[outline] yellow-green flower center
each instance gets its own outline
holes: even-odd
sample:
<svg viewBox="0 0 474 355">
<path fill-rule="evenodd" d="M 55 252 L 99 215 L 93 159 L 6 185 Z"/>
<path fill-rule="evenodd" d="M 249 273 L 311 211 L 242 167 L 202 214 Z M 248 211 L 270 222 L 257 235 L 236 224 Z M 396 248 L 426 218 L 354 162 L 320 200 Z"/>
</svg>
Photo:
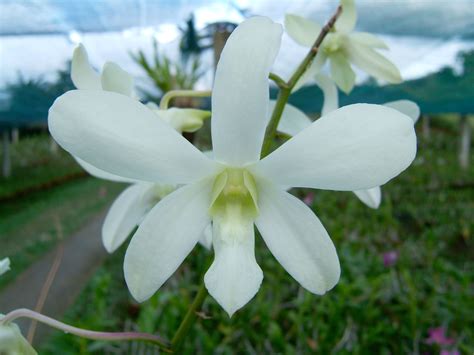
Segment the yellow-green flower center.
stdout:
<svg viewBox="0 0 474 355">
<path fill-rule="evenodd" d="M 215 179 L 212 194 L 212 202 L 209 211 L 213 219 L 215 226 L 218 224 L 222 234 L 221 236 L 229 242 L 238 242 L 240 238 L 244 238 L 249 233 L 242 233 L 241 227 L 247 228 L 253 224 L 253 222 L 258 215 L 257 194 L 257 189 L 255 180 L 251 174 L 245 169 L 239 168 L 228 168 L 218 175 Z"/>
<path fill-rule="evenodd" d="M 343 39 L 341 34 L 336 32 L 334 32 L 328 34 L 325 39 L 322 46 L 323 49 L 326 54 L 330 54 L 339 51 L 341 48 Z"/>
</svg>

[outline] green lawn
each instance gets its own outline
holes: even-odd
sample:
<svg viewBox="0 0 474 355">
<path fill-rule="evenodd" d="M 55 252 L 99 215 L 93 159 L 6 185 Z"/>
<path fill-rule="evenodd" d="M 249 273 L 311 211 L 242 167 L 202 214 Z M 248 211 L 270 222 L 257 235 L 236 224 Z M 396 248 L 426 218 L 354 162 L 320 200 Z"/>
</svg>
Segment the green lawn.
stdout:
<svg viewBox="0 0 474 355">
<path fill-rule="evenodd" d="M 472 231 L 474 226 L 474 170 L 472 164 L 468 171 L 461 171 L 457 163 L 457 135 L 450 125 L 439 125 L 433 128 L 430 142 L 419 140 L 419 152 L 414 164 L 398 178 L 383 187 L 383 202 L 381 208 L 374 211 L 362 205 L 351 192 L 316 191 L 312 207 L 322 221 L 335 243 L 342 267 L 342 275 L 339 284 L 325 296 L 314 296 L 297 285 L 276 261 L 258 236 L 256 254 L 265 277 L 261 290 L 253 300 L 231 318 L 209 296 L 204 305 L 204 313 L 189 332 L 182 354 L 218 354 L 285 354 L 328 353 L 351 354 L 439 354 L 441 348 L 426 341 L 429 329 L 441 326 L 446 328 L 448 336 L 455 339 L 454 347 L 464 354 L 474 353 L 474 272 Z M 65 315 L 65 320 L 75 325 L 101 330 L 139 329 L 143 331 L 156 332 L 167 338 L 171 338 L 195 293 L 211 254 L 198 246 L 173 277 L 148 301 L 138 306 L 131 298 L 124 283 L 122 269 L 124 247 L 113 255 L 92 279 L 73 308 Z M 41 354 L 76 354 L 131 353 L 131 344 L 105 343 L 83 340 L 58 332 L 42 350 Z M 397 251 L 400 259 L 392 266 L 383 266 L 383 252 Z M 295 195 L 304 196 L 308 191 L 294 190 Z"/>
</svg>

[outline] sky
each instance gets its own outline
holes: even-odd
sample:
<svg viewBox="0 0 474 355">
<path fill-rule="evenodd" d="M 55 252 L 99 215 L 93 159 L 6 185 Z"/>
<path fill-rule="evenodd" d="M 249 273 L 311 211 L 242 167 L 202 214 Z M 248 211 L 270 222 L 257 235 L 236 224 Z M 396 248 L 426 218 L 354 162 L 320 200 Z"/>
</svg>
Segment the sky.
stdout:
<svg viewBox="0 0 474 355">
<path fill-rule="evenodd" d="M 26 77 L 41 77 L 47 80 L 54 78 L 55 71 L 65 65 L 66 60 L 70 59 L 74 46 L 80 42 L 84 43 L 94 66 L 99 68 L 107 61 L 114 61 L 137 77 L 137 83 L 145 88 L 149 83 L 139 67 L 130 59 L 129 52 L 143 49 L 150 54 L 152 38 L 158 39 L 162 50 L 172 58 L 177 58 L 179 33 L 178 24 L 182 25 L 189 14 L 194 13 L 198 28 L 202 28 L 208 23 L 223 20 L 239 23 L 248 15 L 265 15 L 282 24 L 285 13 L 295 13 L 322 23 L 331 15 L 337 5 L 336 1 L 328 0 L 148 0 L 0 0 L 0 88 L 16 79 L 19 73 Z M 404 79 L 418 78 L 447 66 L 460 70 L 457 54 L 461 51 L 474 49 L 474 0 L 356 0 L 359 18 L 356 30 L 370 32 L 378 35 L 387 42 L 391 50 L 383 53 L 399 67 Z M 307 51 L 292 41 L 288 36 L 284 36 L 281 50 L 274 67 L 275 72 L 285 77 L 289 75 Z M 207 67 L 212 68 L 212 53 L 207 53 L 202 60 Z M 211 75 L 198 84 L 204 89 L 211 86 Z M 364 73 L 359 72 L 357 81 L 361 82 L 367 78 Z"/>
</svg>

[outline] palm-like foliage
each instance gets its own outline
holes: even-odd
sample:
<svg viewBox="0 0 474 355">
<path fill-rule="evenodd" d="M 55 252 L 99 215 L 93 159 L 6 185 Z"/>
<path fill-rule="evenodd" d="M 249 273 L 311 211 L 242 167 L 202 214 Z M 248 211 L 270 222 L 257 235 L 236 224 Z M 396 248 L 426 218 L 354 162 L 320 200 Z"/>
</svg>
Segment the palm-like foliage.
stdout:
<svg viewBox="0 0 474 355">
<path fill-rule="evenodd" d="M 144 52 L 140 49 L 136 54 L 130 53 L 135 62 L 140 65 L 145 72 L 152 80 L 155 86 L 162 94 L 171 90 L 184 90 L 193 89 L 194 86 L 204 73 L 201 69 L 201 60 L 197 57 L 193 57 L 189 63 L 173 62 L 165 55 L 159 52 L 157 43 L 154 39 L 153 44 L 153 51 L 152 58 L 148 59 Z M 157 99 L 149 93 L 145 92 L 149 99 Z"/>
</svg>

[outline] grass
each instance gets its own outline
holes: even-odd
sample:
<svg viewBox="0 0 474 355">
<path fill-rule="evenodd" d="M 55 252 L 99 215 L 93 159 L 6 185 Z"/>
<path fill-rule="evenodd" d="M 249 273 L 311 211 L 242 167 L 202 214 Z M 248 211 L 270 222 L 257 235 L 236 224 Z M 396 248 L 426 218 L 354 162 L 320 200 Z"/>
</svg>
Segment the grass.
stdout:
<svg viewBox="0 0 474 355">
<path fill-rule="evenodd" d="M 42 255 L 51 249 L 61 240 L 79 229 L 101 210 L 106 207 L 123 187 L 123 185 L 104 181 L 89 177 L 83 177 L 66 181 L 56 186 L 44 187 L 51 181 L 82 170 L 66 152 L 60 150 L 54 155 L 49 150 L 49 138 L 44 135 L 23 140 L 13 146 L 12 153 L 17 163 L 13 167 L 13 175 L 10 179 L 1 181 L 0 197 L 10 196 L 17 194 L 15 198 L 10 197 L 0 204 L 0 259 L 7 256 L 11 259 L 13 269 L 0 278 L 0 289 L 4 287 Z M 31 191 L 24 193 L 25 189 Z"/>
<path fill-rule="evenodd" d="M 378 210 L 369 210 L 350 192 L 315 191 L 315 199 L 312 208 L 322 221 L 335 243 L 342 267 L 340 283 L 324 297 L 313 295 L 302 288 L 282 269 L 257 235 L 256 256 L 265 276 L 261 289 L 254 299 L 230 319 L 211 297 L 207 298 L 200 316 L 187 337 L 182 354 L 205 354 L 263 353 L 276 354 L 334 353 L 343 354 L 397 354 L 401 353 L 436 354 L 442 349 L 426 342 L 429 328 L 443 326 L 456 343 L 450 346 L 466 354 L 474 353 L 474 331 L 473 296 L 474 272 L 472 231 L 474 226 L 474 170 L 472 165 L 467 171 L 462 171 L 457 164 L 457 135 L 449 125 L 434 126 L 430 141 L 420 139 L 418 155 L 413 165 L 399 177 L 383 187 L 383 204 Z M 122 268 L 125 246 L 112 256 L 94 277 L 65 317 L 66 321 L 79 326 L 100 330 L 139 329 L 171 338 L 193 297 L 205 271 L 203 267 L 213 256 L 198 246 L 170 280 L 147 302 L 138 305 L 130 298 L 123 279 Z M 41 350 L 42 354 L 70 354 L 139 353 L 131 350 L 137 344 L 107 343 L 80 339 L 58 332 Z M 399 259 L 392 267 L 384 266 L 382 253 L 393 250 L 399 252 Z M 309 191 L 300 189 L 291 192 L 302 197 Z"/>
</svg>

